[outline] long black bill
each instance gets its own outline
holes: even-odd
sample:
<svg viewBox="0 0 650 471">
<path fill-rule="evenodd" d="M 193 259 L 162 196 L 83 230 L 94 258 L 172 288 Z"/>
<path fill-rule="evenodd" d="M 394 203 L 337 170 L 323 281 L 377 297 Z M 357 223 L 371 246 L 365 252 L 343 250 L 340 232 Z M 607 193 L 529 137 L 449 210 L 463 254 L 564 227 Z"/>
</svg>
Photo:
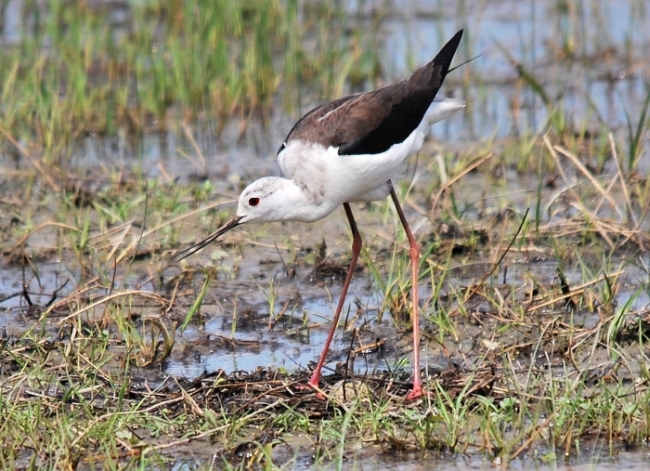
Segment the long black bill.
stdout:
<svg viewBox="0 0 650 471">
<path fill-rule="evenodd" d="M 197 243 L 175 255 L 174 260 L 178 262 L 195 253 L 211 243 L 217 239 L 222 235 L 228 231 L 241 224 L 242 217 L 236 217 L 216 231 Z"/>
</svg>

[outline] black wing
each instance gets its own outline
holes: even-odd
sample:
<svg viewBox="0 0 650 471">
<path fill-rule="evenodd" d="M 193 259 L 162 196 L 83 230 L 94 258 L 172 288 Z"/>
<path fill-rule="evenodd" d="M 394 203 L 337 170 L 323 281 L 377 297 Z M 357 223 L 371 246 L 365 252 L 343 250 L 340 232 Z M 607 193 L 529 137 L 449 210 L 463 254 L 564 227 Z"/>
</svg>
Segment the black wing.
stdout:
<svg viewBox="0 0 650 471">
<path fill-rule="evenodd" d="M 376 154 L 386 151 L 393 145 L 404 141 L 419 125 L 441 86 L 447 73 L 463 33 L 462 29 L 447 43 L 431 62 L 416 71 L 408 78 L 395 84 L 362 94 L 352 95 L 329 102 L 309 112 L 295 124 L 285 141 L 302 140 L 321 144 L 326 147 L 332 146 L 337 147 L 339 155 Z"/>
</svg>

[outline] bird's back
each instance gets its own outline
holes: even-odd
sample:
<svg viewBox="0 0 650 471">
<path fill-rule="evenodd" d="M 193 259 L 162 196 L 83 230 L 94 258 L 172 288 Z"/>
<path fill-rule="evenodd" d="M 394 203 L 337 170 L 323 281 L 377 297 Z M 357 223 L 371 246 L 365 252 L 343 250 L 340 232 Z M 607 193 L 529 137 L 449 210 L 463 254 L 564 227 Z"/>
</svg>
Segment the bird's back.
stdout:
<svg viewBox="0 0 650 471">
<path fill-rule="evenodd" d="M 415 71 L 411 76 L 400 82 L 365 93 L 352 95 L 329 102 L 309 112 L 298 121 L 288 135 L 279 151 L 280 152 L 293 140 L 317 143 L 325 147 L 336 147 L 340 155 L 379 154 L 404 141 L 418 128 L 442 84 L 447 73 L 462 36 L 460 30 L 443 48 L 432 61 Z"/>
</svg>

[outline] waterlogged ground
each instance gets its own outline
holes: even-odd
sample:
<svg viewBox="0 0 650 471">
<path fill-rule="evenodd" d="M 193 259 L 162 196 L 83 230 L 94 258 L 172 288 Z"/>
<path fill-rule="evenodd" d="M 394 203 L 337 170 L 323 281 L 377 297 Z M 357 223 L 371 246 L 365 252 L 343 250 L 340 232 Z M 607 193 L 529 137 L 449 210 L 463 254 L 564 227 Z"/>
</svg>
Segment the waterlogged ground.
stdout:
<svg viewBox="0 0 650 471">
<path fill-rule="evenodd" d="M 480 57 L 450 76 L 444 94 L 467 101 L 467 109 L 437 126 L 420 154 L 411 160 L 398 187 L 405 211 L 425 255 L 421 268 L 422 364 L 433 397 L 413 404 L 403 403 L 412 374 L 407 245 L 388 202 L 354 207 L 365 247 L 325 369 L 324 400 L 300 388 L 321 352 L 349 260 L 351 237 L 342 210 L 312 225 L 288 223 L 241 227 L 182 263 L 173 262 L 173 255 L 231 218 L 239 190 L 259 176 L 278 174 L 274 151 L 299 114 L 276 110 L 267 122 L 234 120 L 217 136 L 209 119 L 172 124 L 162 133 L 105 137 L 91 132 L 70 146 L 66 163 L 41 162 L 26 141 L 16 143 L 24 152 L 1 155 L 0 263 L 0 402 L 7 417 L 4 443 L 15 443 L 19 453 L 2 455 L 3 465 L 27 468 L 46 463 L 95 468 L 152 457 L 147 466 L 178 469 L 278 466 L 289 469 L 494 469 L 647 469 L 650 406 L 648 346 L 650 291 L 648 156 L 643 123 L 648 77 L 641 50 L 648 45 L 648 20 L 643 2 L 496 2 L 450 10 L 423 2 L 397 2 L 378 17 L 373 2 L 350 6 L 350 16 L 381 31 L 384 80 L 399 78 L 434 55 L 442 41 L 460 27 L 467 29 L 462 58 Z M 302 112 L 318 100 L 308 86 L 299 93 Z M 7 20 L 4 40 L 15 41 L 15 24 Z M 11 2 L 5 14 L 8 19 L 21 2 Z M 116 6 L 114 21 L 123 21 L 122 6 Z"/>
</svg>

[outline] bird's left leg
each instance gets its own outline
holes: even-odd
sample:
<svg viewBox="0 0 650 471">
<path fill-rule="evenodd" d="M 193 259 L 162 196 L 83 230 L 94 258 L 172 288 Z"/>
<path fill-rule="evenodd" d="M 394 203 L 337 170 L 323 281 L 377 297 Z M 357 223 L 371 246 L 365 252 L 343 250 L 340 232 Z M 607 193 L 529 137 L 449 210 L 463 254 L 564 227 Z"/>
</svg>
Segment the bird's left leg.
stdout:
<svg viewBox="0 0 650 471">
<path fill-rule="evenodd" d="M 420 254 L 420 249 L 410 229 L 403 212 L 392 184 L 389 180 L 390 194 L 396 209 L 398 216 L 407 236 L 409 243 L 409 253 L 411 265 L 412 289 L 412 302 L 413 306 L 412 311 L 413 339 L 413 364 L 414 372 L 413 389 L 407 396 L 407 400 L 412 400 L 420 397 L 424 394 L 421 382 L 419 356 L 419 348 L 420 338 L 419 323 L 418 284 L 419 278 L 418 274 Z"/>
</svg>

